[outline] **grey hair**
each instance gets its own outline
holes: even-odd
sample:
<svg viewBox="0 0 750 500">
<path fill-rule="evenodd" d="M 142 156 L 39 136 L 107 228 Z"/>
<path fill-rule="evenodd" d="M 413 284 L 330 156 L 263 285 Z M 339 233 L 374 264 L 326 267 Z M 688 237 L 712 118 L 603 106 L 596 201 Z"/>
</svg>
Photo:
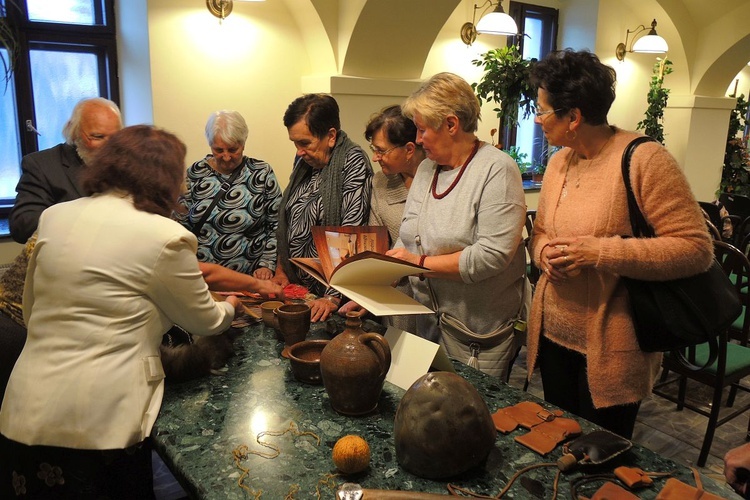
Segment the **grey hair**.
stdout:
<svg viewBox="0 0 750 500">
<path fill-rule="evenodd" d="M 206 124 L 205 133 L 209 146 L 213 145 L 216 138 L 220 139 L 228 145 L 244 145 L 248 136 L 248 128 L 246 122 L 239 112 L 230 110 L 221 110 L 211 114 Z"/>
<path fill-rule="evenodd" d="M 84 109 L 88 106 L 97 106 L 109 109 L 117 116 L 121 129 L 123 125 L 121 113 L 119 107 L 111 100 L 101 97 L 89 98 L 80 100 L 75 106 L 69 119 L 64 126 L 62 132 L 67 144 L 74 146 L 80 134 L 80 125 Z"/>
</svg>

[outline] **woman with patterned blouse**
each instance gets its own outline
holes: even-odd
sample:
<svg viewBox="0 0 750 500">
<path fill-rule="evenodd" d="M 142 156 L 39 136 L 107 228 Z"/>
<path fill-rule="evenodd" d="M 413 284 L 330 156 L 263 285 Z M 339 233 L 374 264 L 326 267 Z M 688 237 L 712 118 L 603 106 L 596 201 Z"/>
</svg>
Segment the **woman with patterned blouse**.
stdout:
<svg viewBox="0 0 750 500">
<path fill-rule="evenodd" d="M 212 153 L 191 166 L 187 173 L 187 192 L 179 201 L 185 210 L 183 214 L 176 214 L 176 218 L 198 237 L 198 261 L 219 264 L 230 269 L 262 279 L 272 279 L 276 265 L 278 213 L 281 191 L 276 177 L 269 163 L 244 156 L 244 150 L 249 131 L 245 121 L 237 111 L 215 111 L 209 118 L 204 131 Z M 222 185 L 228 186 L 228 190 L 222 195 Z"/>
<path fill-rule="evenodd" d="M 327 289 L 311 276 L 297 269 L 289 262 L 289 258 L 312 258 L 318 256 L 310 229 L 317 225 L 333 226 L 366 224 L 369 217 L 372 171 L 368 157 L 361 147 L 354 143 L 340 127 L 339 108 L 334 98 L 324 94 L 306 94 L 294 100 L 286 110 L 283 119 L 290 140 L 295 144 L 296 158 L 289 184 L 284 192 L 279 219 L 278 241 L 279 257 L 274 281 L 285 287 L 288 283 L 301 283 L 320 298 L 310 302 L 312 321 L 321 321 L 337 310 L 342 297 L 334 289 Z"/>
</svg>

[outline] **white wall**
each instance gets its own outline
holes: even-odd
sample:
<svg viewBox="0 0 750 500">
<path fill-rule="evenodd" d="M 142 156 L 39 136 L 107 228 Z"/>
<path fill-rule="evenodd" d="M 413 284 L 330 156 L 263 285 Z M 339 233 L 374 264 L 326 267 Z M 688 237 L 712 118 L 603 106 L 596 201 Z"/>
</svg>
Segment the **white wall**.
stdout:
<svg viewBox="0 0 750 500">
<path fill-rule="evenodd" d="M 245 151 L 246 155 L 262 159 L 270 163 L 283 185 L 288 181 L 294 151 L 282 123 L 283 114 L 289 103 L 301 93 L 302 77 L 311 73 L 308 55 L 298 29 L 285 5 L 281 2 L 235 3 L 233 13 L 221 23 L 207 11 L 205 2 L 191 2 L 189 6 L 182 0 L 150 0 L 148 19 L 150 44 L 151 84 L 154 106 L 154 123 L 176 133 L 188 146 L 187 161 L 191 163 L 205 156 L 209 151 L 204 134 L 205 122 L 212 111 L 224 109 L 238 110 L 247 121 L 250 131 Z"/>
</svg>

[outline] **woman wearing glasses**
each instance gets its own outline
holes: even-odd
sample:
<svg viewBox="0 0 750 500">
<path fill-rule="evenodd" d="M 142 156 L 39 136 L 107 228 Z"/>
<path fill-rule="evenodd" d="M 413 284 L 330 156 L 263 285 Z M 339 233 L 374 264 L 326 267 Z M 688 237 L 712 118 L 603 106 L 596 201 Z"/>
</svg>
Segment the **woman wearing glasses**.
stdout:
<svg viewBox="0 0 750 500">
<path fill-rule="evenodd" d="M 629 301 L 619 276 L 656 280 L 676 279 L 706 271 L 712 259 L 712 246 L 702 216 L 685 177 L 674 158 L 659 143 L 649 142 L 638 146 L 631 159 L 630 178 L 637 203 L 658 237 L 646 239 L 621 237 L 632 234 L 621 162 L 626 145 L 639 135 L 608 125 L 607 114 L 615 97 L 615 71 L 589 52 L 568 50 L 551 53 L 532 68 L 532 82 L 537 90 L 537 121 L 551 145 L 564 147 L 551 158 L 541 192 L 532 240 L 532 257 L 543 273 L 536 287 L 528 335 L 528 370 L 539 365 L 546 400 L 630 439 L 641 400 L 649 395 L 661 361 L 661 354 L 640 351 L 629 312 Z"/>
<path fill-rule="evenodd" d="M 370 208 L 369 225 L 382 225 L 388 228 L 391 246 L 398 240 L 400 227 L 409 189 L 418 167 L 425 157 L 422 147 L 416 143 L 416 127 L 412 121 L 403 116 L 400 105 L 394 105 L 385 108 L 371 117 L 364 134 L 370 145 L 373 161 L 380 165 L 382 171 L 374 173 Z M 393 316 L 382 318 L 385 326 L 391 326 L 416 334 L 416 324 L 413 316 Z M 350 310 L 356 309 L 357 303 L 349 302 L 340 308 L 339 313 L 343 315 Z M 397 287 L 402 292 L 412 297 L 411 286 L 406 282 Z"/>
<path fill-rule="evenodd" d="M 430 78 L 402 104 L 404 114 L 415 122 L 417 129 L 416 142 L 422 146 L 427 157 L 416 173 L 410 189 L 396 247 L 388 254 L 429 268 L 431 272 L 422 277 L 409 277 L 415 299 L 437 311 L 438 315 L 417 315 L 417 334 L 444 345 L 450 355 L 466 363 L 476 360 L 481 371 L 504 378 L 522 339 L 514 331 L 515 319 L 522 314 L 527 282 L 524 278 L 525 262 L 522 234 L 526 210 L 520 172 L 514 161 L 506 154 L 489 144 L 479 141 L 475 134 L 480 116 L 479 103 L 470 85 L 459 76 L 449 73 L 441 73 Z"/>
</svg>

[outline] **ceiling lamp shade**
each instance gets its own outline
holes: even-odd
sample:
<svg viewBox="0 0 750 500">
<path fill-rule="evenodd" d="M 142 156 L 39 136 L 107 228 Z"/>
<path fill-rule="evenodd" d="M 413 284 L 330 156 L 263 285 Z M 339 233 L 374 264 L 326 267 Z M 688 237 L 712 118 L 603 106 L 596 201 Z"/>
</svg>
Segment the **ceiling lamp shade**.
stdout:
<svg viewBox="0 0 750 500">
<path fill-rule="evenodd" d="M 640 33 L 649 29 L 642 25 L 633 30 L 627 30 L 625 43 L 619 43 L 616 48 L 616 56 L 618 60 L 623 61 L 627 52 L 636 53 L 643 53 L 662 54 L 668 52 L 668 45 L 665 39 L 657 34 L 656 29 L 657 23 L 655 19 L 651 22 L 651 27 L 647 34 L 636 40 L 636 36 Z M 633 33 L 633 39 L 631 43 L 630 49 L 627 48 L 628 40 L 631 33 Z"/>
<path fill-rule="evenodd" d="M 463 25 L 460 32 L 461 40 L 467 45 L 471 45 L 476 39 L 478 33 L 497 35 L 514 36 L 518 34 L 518 28 L 514 19 L 504 11 L 501 0 L 496 5 L 492 0 L 488 0 L 481 6 L 474 5 L 472 22 L 468 22 Z M 484 8 L 483 13 L 493 6 L 495 6 L 495 10 L 480 19 L 480 20 L 475 26 L 476 11 Z"/>
</svg>

